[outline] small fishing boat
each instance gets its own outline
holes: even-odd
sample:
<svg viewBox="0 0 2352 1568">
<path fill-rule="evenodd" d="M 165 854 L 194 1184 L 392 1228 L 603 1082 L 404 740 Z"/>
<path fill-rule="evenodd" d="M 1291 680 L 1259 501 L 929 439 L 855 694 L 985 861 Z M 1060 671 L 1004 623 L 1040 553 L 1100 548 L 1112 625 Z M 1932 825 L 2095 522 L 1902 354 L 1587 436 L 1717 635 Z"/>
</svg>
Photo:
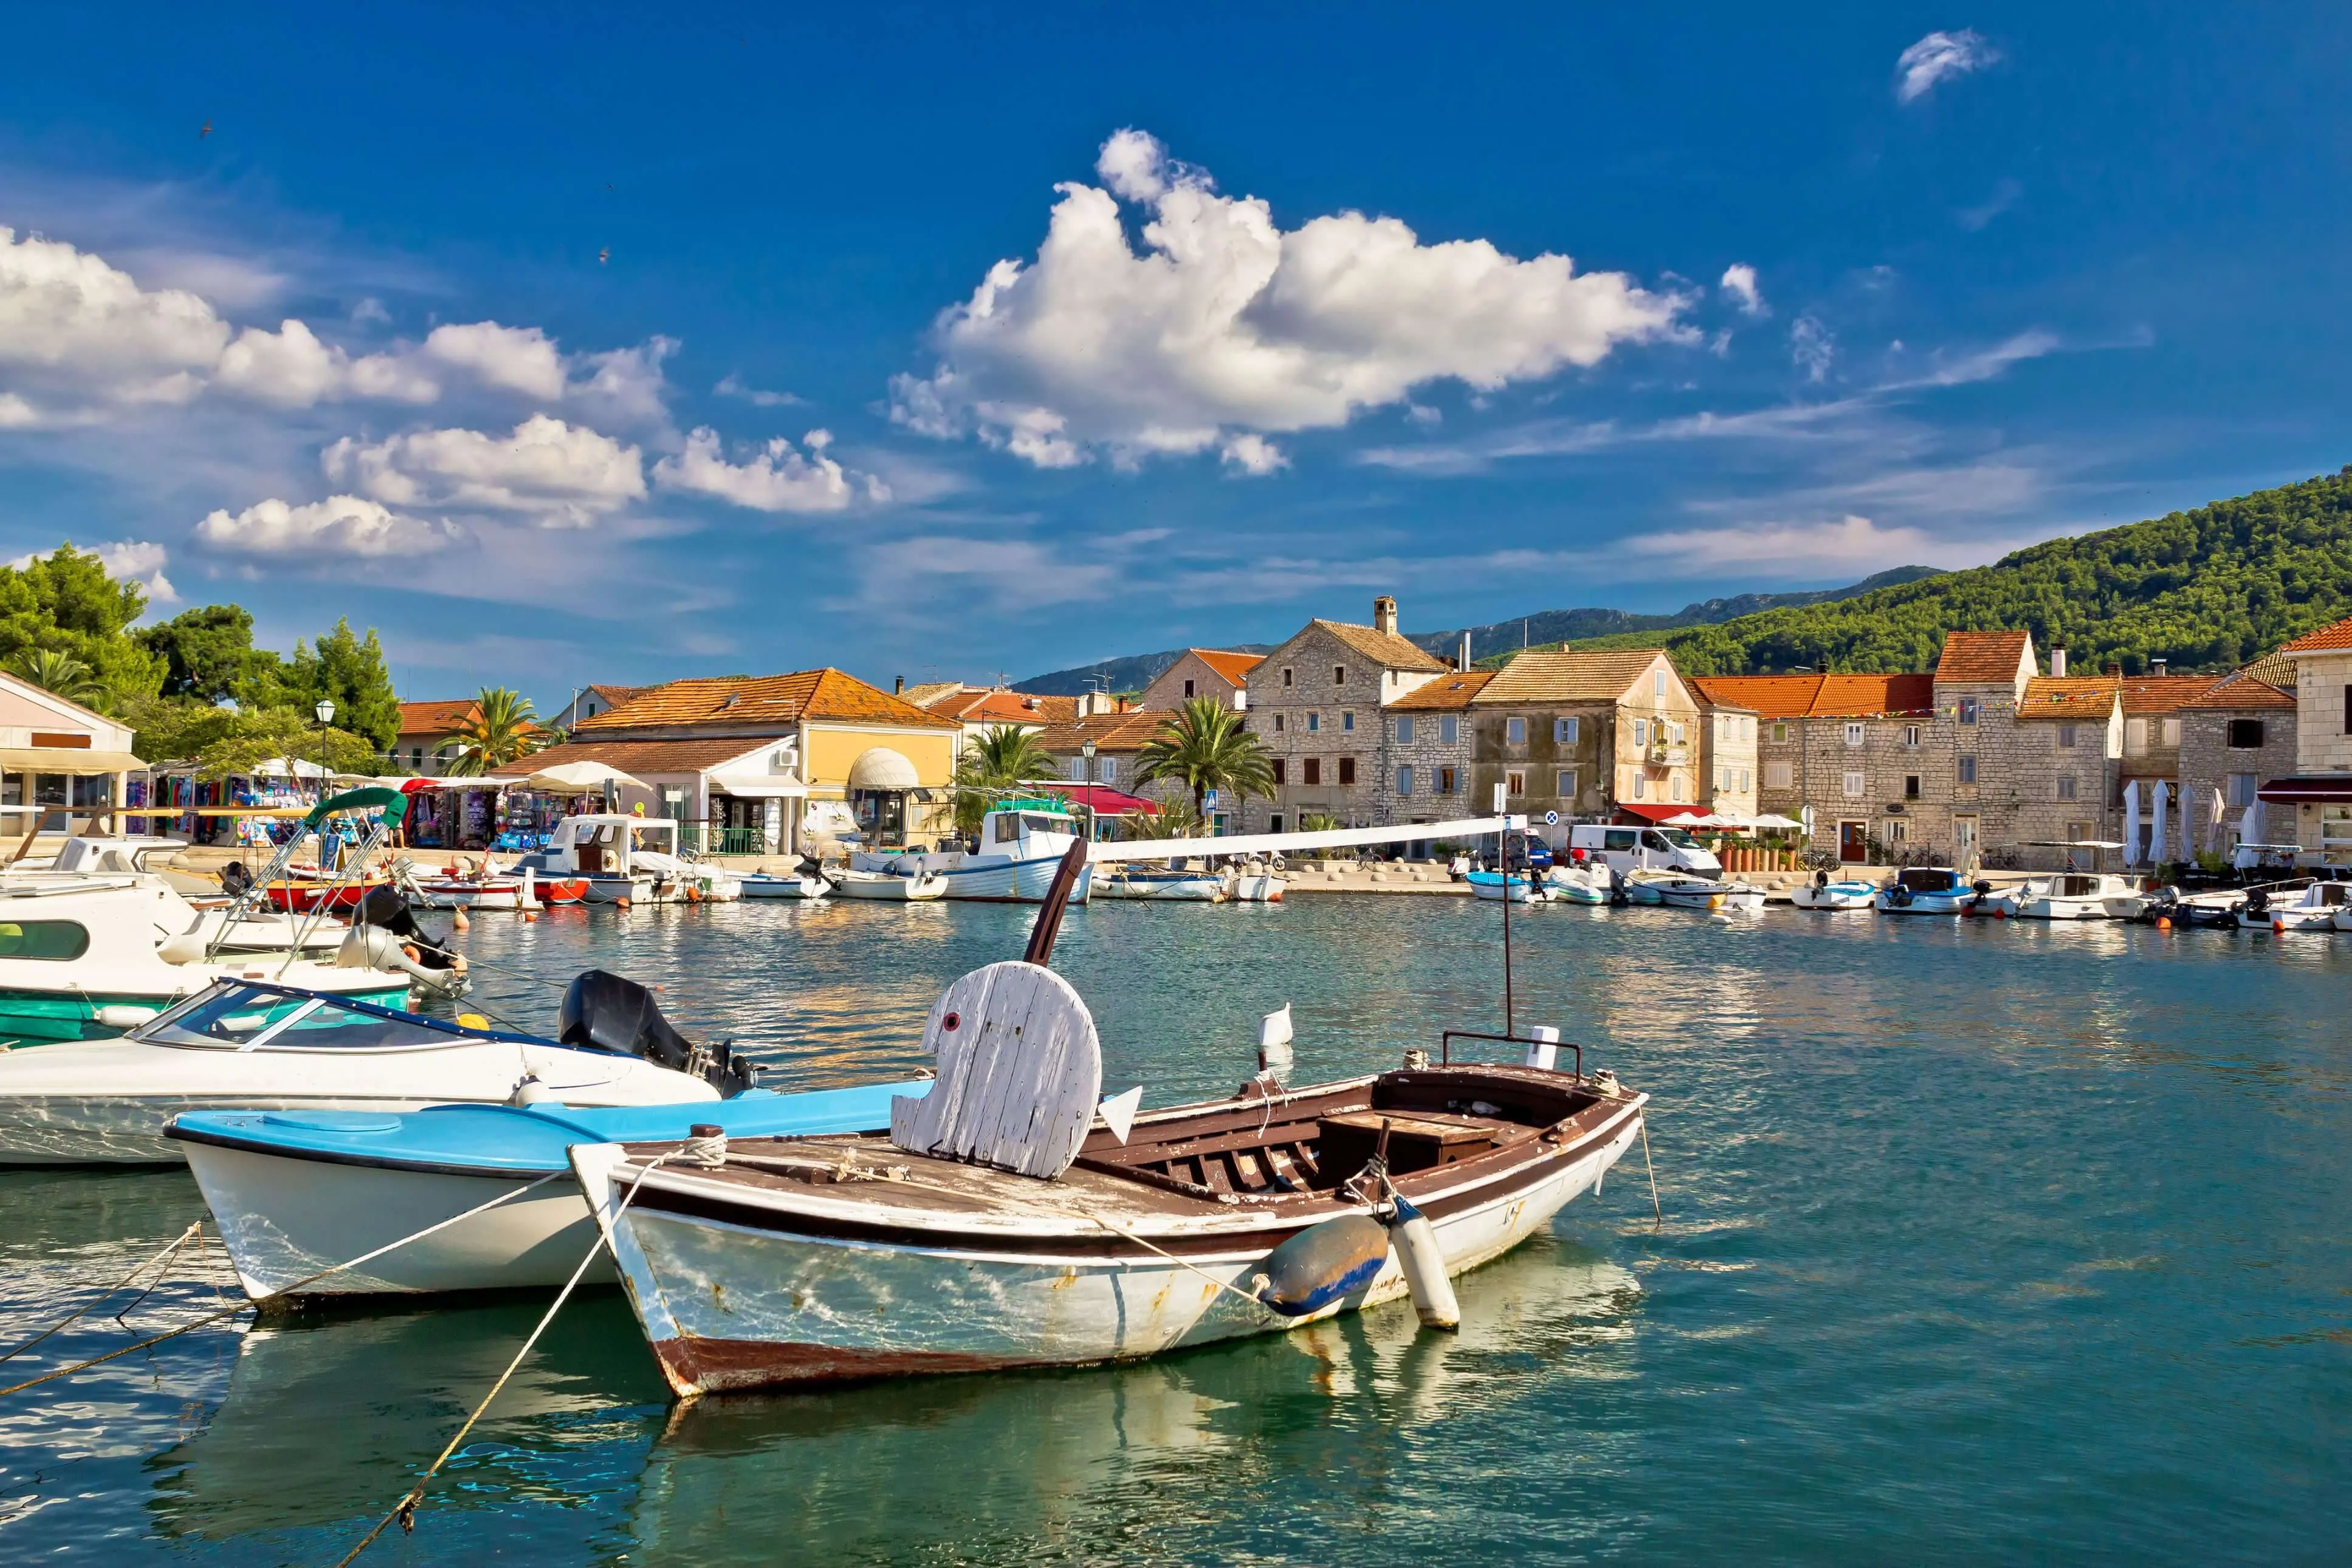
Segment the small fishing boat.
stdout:
<svg viewBox="0 0 2352 1568">
<path fill-rule="evenodd" d="M 566 1161 L 572 1143 L 684 1138 L 713 1127 L 729 1138 L 839 1133 L 887 1129 L 893 1094 L 921 1094 L 928 1085 L 913 1080 L 788 1094 L 751 1087 L 719 1100 L 614 1107 L 573 1107 L 549 1099 L 527 1104 L 454 1104 L 407 1111 L 335 1116 L 236 1110 L 184 1112 L 165 1131 L 188 1161 L 247 1292 L 257 1299 L 504 1197 L 499 1206 L 418 1238 L 357 1270 L 338 1272 L 302 1288 L 302 1294 L 340 1296 L 554 1287 L 563 1282 L 595 1237 L 595 1227 Z M 593 1039 L 624 1055 L 691 1061 L 695 1049 L 674 1033 L 644 990 L 609 974 L 574 983 L 562 1009 L 558 1039 Z M 610 1262 L 599 1261 L 589 1281 L 611 1282 Z"/>
<path fill-rule="evenodd" d="M 943 878 L 941 897 L 960 900 L 1038 903 L 1044 901 L 1063 858 L 1084 836 L 1066 805 L 1056 799 L 1027 798 L 1003 802 L 982 815 L 976 850 L 894 851 L 856 851 L 850 858 L 851 869 L 898 875 L 919 874 Z M 1085 902 L 1090 892 L 1091 874 L 1081 878 L 1071 901 Z"/>
<path fill-rule="evenodd" d="M 1973 912 L 1995 917 L 2052 921 L 2091 921 L 2134 918 L 2146 904 L 2146 896 L 2127 879 L 2117 876 L 2084 872 L 2063 872 L 2032 878 L 1979 900 Z"/>
<path fill-rule="evenodd" d="M 1816 870 L 1811 880 L 1791 889 L 1790 901 L 1796 908 L 1821 910 L 1867 910 L 1873 908 L 1878 889 L 1874 884 L 1861 879 L 1843 879 L 1832 880 L 1828 870 Z"/>
<path fill-rule="evenodd" d="M 2336 916 L 2352 903 L 2352 881 L 2313 880 L 2300 887 L 2258 888 L 2248 890 L 2237 920 L 2242 928 L 2278 932 L 2332 931 L 2338 929 Z"/>
<path fill-rule="evenodd" d="M 1734 910 L 1761 910 L 1765 901 L 1762 889 L 1691 872 L 1641 868 L 1624 875 L 1624 882 L 1630 901 L 1713 912 Z"/>
<path fill-rule="evenodd" d="M 1903 869 L 1878 889 L 1874 906 L 1882 913 L 1955 916 L 1968 913 L 1982 895 L 1981 889 L 1968 883 L 1956 870 L 1948 868 L 1914 868 Z"/>
<path fill-rule="evenodd" d="M 327 1127 L 363 1131 L 345 1112 L 382 1114 L 455 1102 L 499 1103 L 536 1093 L 578 1106 L 660 1104 L 705 1100 L 748 1086 L 748 1078 L 726 1047 L 666 1054 L 668 1059 L 491 1029 L 485 1019 L 456 1023 L 262 979 L 223 980 L 118 1039 L 87 1040 L 0 1055 L 0 1164 L 179 1163 L 183 1148 L 164 1137 L 166 1123 L 182 1111 L 233 1108 L 326 1119 Z"/>
<path fill-rule="evenodd" d="M 834 893 L 839 897 L 865 900 L 891 901 L 915 901 L 938 900 L 945 897 L 947 879 L 937 875 L 902 875 L 851 869 L 826 873 Z"/>
<path fill-rule="evenodd" d="M 1546 874 L 1546 881 L 1559 900 L 1586 905 L 1603 905 L 1612 902 L 1615 896 L 1614 877 L 1606 866 L 1588 860 L 1573 864 L 1554 864 Z"/>
<path fill-rule="evenodd" d="M 547 847 L 520 858 L 512 870 L 530 873 L 536 879 L 558 878 L 585 881 L 584 900 L 593 903 L 667 903 L 735 900 L 744 895 L 740 876 L 719 867 L 686 858 L 678 850 L 677 824 L 670 818 L 609 813 L 563 817 L 549 834 Z"/>
<path fill-rule="evenodd" d="M 2184 893 L 2179 888 L 2168 886 L 2149 896 L 2141 911 L 2133 918 L 2146 924 L 2163 921 L 2178 926 L 2238 930 L 2240 913 L 2250 889 L 2231 888 Z"/>
<path fill-rule="evenodd" d="M 1227 901 L 1252 903 L 1269 903 L 1281 902 L 1287 889 L 1287 879 L 1263 862 L 1250 861 L 1238 866 L 1229 867 L 1223 876 Z"/>
<path fill-rule="evenodd" d="M 1459 1320 L 1450 1278 L 1509 1251 L 1603 1176 L 1640 1140 L 1646 1096 L 1549 1064 L 1560 1046 L 1525 1039 L 1530 1066 L 1438 1062 L 1289 1090 L 1260 1078 L 1234 1098 L 1135 1114 L 1136 1092 L 1100 1101 L 1100 1047 L 1084 1002 L 1059 974 L 1025 962 L 987 965 L 951 984 L 931 1011 L 923 1037 L 941 1073 L 924 1098 L 895 1100 L 889 1135 L 729 1140 L 722 1150 L 667 1141 L 573 1146 L 570 1156 L 664 1376 L 678 1397 L 758 1386 L 1129 1360 L 1228 1338 L 1276 1331 L 1409 1295 L 1427 1323 Z"/>
<path fill-rule="evenodd" d="M 491 910 L 516 910 L 536 908 L 535 872 L 528 867 L 513 872 L 494 870 L 487 860 L 479 870 L 468 873 L 453 865 L 438 877 L 419 873 L 412 867 L 395 868 L 395 879 L 412 901 L 423 908 Z"/>
<path fill-rule="evenodd" d="M 1475 898 L 1496 901 L 1507 900 L 1516 903 L 1552 902 L 1556 895 L 1550 885 L 1524 873 L 1505 874 L 1497 871 L 1473 870 L 1465 877 Z"/>
<path fill-rule="evenodd" d="M 820 875 L 801 873 L 782 874 L 761 872 L 742 874 L 740 878 L 743 898 L 759 900 L 812 900 L 826 897 L 832 890 L 831 885 Z"/>
<path fill-rule="evenodd" d="M 540 877 L 532 873 L 531 894 L 543 907 L 557 907 L 581 904 L 589 900 L 590 886 L 585 878 Z"/>
<path fill-rule="evenodd" d="M 1100 898 L 1165 901 L 1222 902 L 1227 900 L 1225 877 L 1216 872 L 1149 868 L 1130 863 L 1111 868 L 1109 875 L 1093 886 L 1093 896 Z"/>
</svg>

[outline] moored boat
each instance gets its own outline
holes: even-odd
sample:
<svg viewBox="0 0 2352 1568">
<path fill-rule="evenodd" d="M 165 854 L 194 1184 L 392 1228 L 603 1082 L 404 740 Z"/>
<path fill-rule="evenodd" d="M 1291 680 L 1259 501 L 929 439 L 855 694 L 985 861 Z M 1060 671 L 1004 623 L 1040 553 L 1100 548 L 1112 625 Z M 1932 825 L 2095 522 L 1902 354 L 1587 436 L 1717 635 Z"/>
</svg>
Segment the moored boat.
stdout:
<svg viewBox="0 0 2352 1568">
<path fill-rule="evenodd" d="M 2337 929 L 2336 914 L 2352 904 L 2352 882 L 2315 879 L 2298 888 L 2259 888 L 2249 889 L 2238 915 L 2238 923 L 2245 929 L 2266 930 L 2275 932 L 2332 931 Z"/>
<path fill-rule="evenodd" d="M 1586 905 L 1602 905 L 1612 902 L 1615 895 L 1614 878 L 1606 866 L 1587 860 L 1572 864 L 1555 863 L 1546 874 L 1546 881 L 1559 900 Z"/>
<path fill-rule="evenodd" d="M 1875 885 L 1860 879 L 1832 879 L 1826 869 L 1815 871 L 1811 879 L 1791 889 L 1790 901 L 1795 908 L 1820 910 L 1866 910 L 1873 908 L 1878 889 Z"/>
<path fill-rule="evenodd" d="M 1225 877 L 1216 872 L 1155 869 L 1131 863 L 1109 868 L 1108 875 L 1093 885 L 1093 896 L 1097 898 L 1160 901 L 1223 902 L 1227 899 Z"/>
<path fill-rule="evenodd" d="M 918 874 L 941 879 L 942 898 L 958 900 L 1042 903 L 1052 887 L 1061 859 L 1082 837 L 1079 824 L 1064 803 L 1055 799 L 1028 798 L 1002 802 L 982 815 L 976 850 L 856 852 L 849 858 L 852 870 L 900 875 Z M 1091 889 L 1091 868 L 1078 881 L 1071 901 L 1086 902 Z"/>
<path fill-rule="evenodd" d="M 946 879 L 940 876 L 912 874 L 903 875 L 851 869 L 826 873 L 835 895 L 854 900 L 881 901 L 919 901 L 942 899 L 946 891 Z"/>
<path fill-rule="evenodd" d="M 1475 898 L 1483 900 L 1517 903 L 1549 902 L 1557 896 L 1549 884 L 1523 872 L 1507 874 L 1496 871 L 1475 870 L 1467 873 L 1465 879 Z"/>
<path fill-rule="evenodd" d="M 740 878 L 743 895 L 746 899 L 813 900 L 824 898 L 831 892 L 831 886 L 822 876 L 797 872 L 787 874 L 760 872 L 744 874 Z"/>
<path fill-rule="evenodd" d="M 1969 913 L 1981 896 L 1979 889 L 1967 882 L 1958 872 L 1949 868 L 1911 868 L 1903 869 L 1878 889 L 1874 900 L 1876 910 L 1882 913 L 1953 916 Z"/>
<path fill-rule="evenodd" d="M 2050 921 L 2090 921 L 2133 918 L 2146 902 L 2145 895 L 2125 878 L 2105 874 L 2081 872 L 2060 872 L 2032 878 L 1979 900 L 1974 912 L 2000 917 Z"/>
<path fill-rule="evenodd" d="M 1250 861 L 1238 866 L 1230 866 L 1223 875 L 1227 901 L 1251 903 L 1281 903 L 1287 889 L 1287 879 L 1263 862 Z"/>
</svg>

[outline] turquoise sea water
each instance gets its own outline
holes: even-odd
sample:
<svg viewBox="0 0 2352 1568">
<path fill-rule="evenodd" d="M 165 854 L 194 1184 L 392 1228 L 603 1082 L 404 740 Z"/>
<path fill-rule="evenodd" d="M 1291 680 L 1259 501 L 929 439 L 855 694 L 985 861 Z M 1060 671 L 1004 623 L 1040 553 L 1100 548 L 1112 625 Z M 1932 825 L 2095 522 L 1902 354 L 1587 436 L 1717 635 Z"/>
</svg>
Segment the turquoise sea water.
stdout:
<svg viewBox="0 0 2352 1568">
<path fill-rule="evenodd" d="M 617 1295 L 576 1300 L 436 1487 L 412 1536 L 387 1534 L 362 1561 L 389 1563 L 1244 1562 L 1920 1561 L 2336 1563 L 2352 1556 L 2352 939 L 1771 913 L 1727 924 L 1674 911 L 1549 910 L 1516 914 L 1519 1023 L 1551 1022 L 1655 1100 L 1652 1131 L 1666 1223 L 1656 1227 L 1638 1160 L 1515 1255 L 1463 1280 L 1460 1336 L 1421 1333 L 1408 1307 L 1126 1368 L 908 1382 L 671 1408 Z M 82 1377 L 0 1401 L 0 1562 L 332 1563 L 395 1500 L 494 1379 L 542 1308 L 512 1302 L 198 1331 Z M 1073 912 L 1055 958 L 1097 1014 L 1110 1089 L 1143 1082 L 1150 1103 L 1228 1092 L 1251 1071 L 1257 1016 L 1293 1001 L 1300 1081 L 1388 1065 L 1444 1027 L 1499 1023 L 1498 907 L 1457 900 L 1320 897 L 1274 908 L 1100 906 Z M 664 1003 L 688 1032 L 729 1033 L 819 1086 L 908 1069 L 921 1013 L 955 973 L 1020 951 L 1029 910 L 840 904 L 483 917 L 467 942 L 487 970 L 480 1000 L 527 1026 L 551 1021 L 558 981 L 593 963 L 667 985 Z M 184 1173 L 0 1174 L 0 1349 L 76 1304 L 203 1212 Z M 129 1322 L 152 1332 L 215 1300 L 205 1279 L 151 1296 Z M 131 1337 L 107 1319 L 64 1335 L 57 1358 L 95 1354 Z"/>
</svg>

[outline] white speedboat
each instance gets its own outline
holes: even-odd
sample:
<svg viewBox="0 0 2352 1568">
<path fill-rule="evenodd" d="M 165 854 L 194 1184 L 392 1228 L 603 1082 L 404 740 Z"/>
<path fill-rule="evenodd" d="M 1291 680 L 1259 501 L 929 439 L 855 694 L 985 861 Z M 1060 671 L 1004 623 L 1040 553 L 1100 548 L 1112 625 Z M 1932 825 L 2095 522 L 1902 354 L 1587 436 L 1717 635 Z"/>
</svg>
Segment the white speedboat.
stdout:
<svg viewBox="0 0 2352 1568">
<path fill-rule="evenodd" d="M 1287 887 L 1286 879 L 1277 871 L 1258 861 L 1250 861 L 1237 867 L 1228 867 L 1223 877 L 1226 899 L 1234 902 L 1269 903 L 1283 901 Z"/>
<path fill-rule="evenodd" d="M 547 847 L 521 858 L 515 868 L 545 877 L 583 879 L 588 884 L 586 897 L 589 902 L 670 903 L 735 900 L 743 895 L 740 879 L 736 873 L 702 862 L 687 860 L 678 850 L 677 824 L 670 818 L 616 814 L 593 814 L 562 818 L 550 834 Z"/>
<path fill-rule="evenodd" d="M 743 897 L 747 899 L 814 900 L 826 897 L 832 889 L 830 885 L 822 876 L 794 873 L 782 875 L 766 872 L 742 874 L 740 879 Z"/>
<path fill-rule="evenodd" d="M 1978 889 L 1964 880 L 1959 873 L 1948 868 L 1914 868 L 1900 870 L 1876 891 L 1874 904 L 1883 913 L 1954 916 L 1969 912 L 1980 896 Z"/>
<path fill-rule="evenodd" d="M 228 954 L 285 953 L 299 948 L 308 956 L 331 957 L 343 940 L 344 927 L 338 920 L 307 920 L 248 903 L 230 925 L 233 900 L 224 895 L 218 880 L 168 870 L 159 862 L 188 847 L 184 842 L 163 837 L 84 836 L 69 838 L 47 865 L 0 870 L 0 888 L 47 889 L 132 878 L 142 887 L 164 889 L 182 901 L 159 900 L 158 921 L 167 923 L 187 913 L 181 932 L 199 938 L 209 950 Z"/>
<path fill-rule="evenodd" d="M 2314 880 L 2298 889 L 2250 889 L 2238 916 L 2238 923 L 2245 929 L 2264 930 L 2275 932 L 2329 931 L 2338 929 L 2336 916 L 2352 904 L 2352 882 Z"/>
<path fill-rule="evenodd" d="M 1482 900 L 1519 903 L 1551 902 L 1556 896 L 1550 886 L 1525 872 L 1515 872 L 1507 876 L 1496 871 L 1473 870 L 1465 877 L 1475 897 Z"/>
<path fill-rule="evenodd" d="M 2032 878 L 1980 900 L 1973 912 L 1998 917 L 2053 921 L 2089 921 L 2134 918 L 2146 904 L 2146 897 L 2127 879 L 2114 875 L 2083 872 L 2060 872 Z"/>
<path fill-rule="evenodd" d="M 87 1040 L 0 1055 L 0 1164 L 179 1163 L 183 1149 L 164 1137 L 166 1123 L 182 1111 L 237 1108 L 293 1115 L 410 1110 L 444 1103 L 499 1103 L 540 1097 L 578 1106 L 654 1104 L 719 1099 L 721 1088 L 744 1088 L 744 1077 L 726 1047 L 672 1053 L 672 1063 L 596 1045 L 550 1042 L 257 979 L 222 981 L 118 1039 Z"/>
<path fill-rule="evenodd" d="M 943 878 L 943 898 L 961 900 L 1041 903 L 1051 887 L 1061 860 L 1082 836 L 1078 823 L 1061 801 L 1039 798 L 1006 801 L 984 814 L 976 851 L 855 851 L 850 858 L 851 869 L 894 874 L 914 872 Z M 1092 866 L 1081 876 L 1070 901 L 1082 902 L 1089 897 Z"/>
<path fill-rule="evenodd" d="M 1874 884 L 1860 879 L 1832 879 L 1827 870 L 1817 870 L 1811 880 L 1791 889 L 1790 901 L 1796 908 L 1821 910 L 1866 910 L 1873 908 L 1878 889 Z"/>
<path fill-rule="evenodd" d="M 946 879 L 940 876 L 913 874 L 902 875 L 852 869 L 827 874 L 835 895 L 854 900 L 883 901 L 919 901 L 942 899 L 946 891 Z"/>
<path fill-rule="evenodd" d="M 1215 872 L 1150 868 L 1131 863 L 1110 868 L 1110 874 L 1094 885 L 1093 897 L 1158 901 L 1223 902 L 1227 899 L 1225 878 Z"/>
<path fill-rule="evenodd" d="M 1588 861 L 1576 864 L 1555 863 L 1546 875 L 1546 880 L 1559 900 L 1587 905 L 1603 905 L 1611 902 L 1614 895 L 1614 878 L 1606 866 Z"/>
</svg>

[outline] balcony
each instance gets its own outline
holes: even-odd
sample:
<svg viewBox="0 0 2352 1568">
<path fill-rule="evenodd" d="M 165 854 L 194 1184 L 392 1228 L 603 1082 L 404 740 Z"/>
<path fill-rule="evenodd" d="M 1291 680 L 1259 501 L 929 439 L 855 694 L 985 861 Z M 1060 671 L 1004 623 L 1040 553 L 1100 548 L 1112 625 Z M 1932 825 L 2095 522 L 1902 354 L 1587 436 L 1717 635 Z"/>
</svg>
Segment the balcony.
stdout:
<svg viewBox="0 0 2352 1568">
<path fill-rule="evenodd" d="M 1670 767 L 1688 765 L 1690 759 L 1690 749 L 1686 744 L 1654 743 L 1647 748 L 1644 761 L 1650 766 Z"/>
</svg>

